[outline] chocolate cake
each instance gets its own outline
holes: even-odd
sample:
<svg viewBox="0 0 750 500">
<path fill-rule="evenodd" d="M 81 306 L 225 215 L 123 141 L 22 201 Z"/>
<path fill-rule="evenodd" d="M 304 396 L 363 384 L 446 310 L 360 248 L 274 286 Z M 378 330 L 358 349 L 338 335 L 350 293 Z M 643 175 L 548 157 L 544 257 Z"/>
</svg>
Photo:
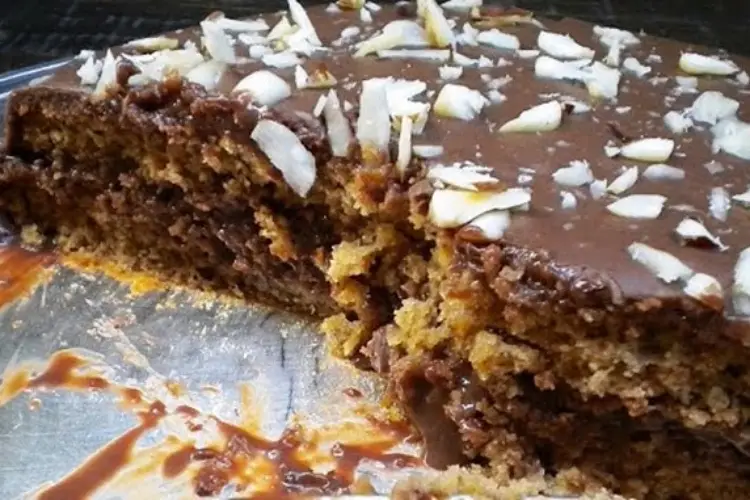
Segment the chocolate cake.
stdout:
<svg viewBox="0 0 750 500">
<path fill-rule="evenodd" d="M 65 252 L 96 254 L 183 284 L 221 292 L 318 317 L 333 353 L 388 378 L 391 396 L 421 432 L 431 465 L 481 464 L 498 477 L 521 478 L 542 474 L 571 493 L 606 489 L 633 498 L 750 499 L 750 355 L 750 111 L 749 60 L 718 51 L 568 19 L 536 19 L 527 11 L 476 6 L 476 2 L 423 0 L 386 7 L 352 0 L 307 9 L 290 0 L 288 11 L 242 21 L 214 13 L 196 28 L 141 40 L 101 53 L 83 53 L 44 82 L 13 92 L 7 108 L 6 156 L 0 169 L 0 206 L 18 227 L 33 227 Z"/>
</svg>

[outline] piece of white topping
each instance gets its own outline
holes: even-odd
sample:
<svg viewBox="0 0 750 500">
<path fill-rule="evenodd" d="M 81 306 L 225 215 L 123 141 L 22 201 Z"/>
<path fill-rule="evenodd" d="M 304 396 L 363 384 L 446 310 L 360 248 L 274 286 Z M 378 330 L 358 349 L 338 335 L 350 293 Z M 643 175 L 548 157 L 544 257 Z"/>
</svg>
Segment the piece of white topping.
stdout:
<svg viewBox="0 0 750 500">
<path fill-rule="evenodd" d="M 426 159 L 433 158 L 437 157 L 443 154 L 444 150 L 443 146 L 437 145 L 413 145 L 413 152 L 415 156 Z"/>
<path fill-rule="evenodd" d="M 713 187 L 709 194 L 709 213 L 716 219 L 722 221 L 726 221 L 731 205 L 730 195 L 726 189 L 722 187 Z"/>
<path fill-rule="evenodd" d="M 325 11 L 329 14 L 339 14 L 343 11 L 342 10 L 336 3 L 330 3 L 325 9 Z"/>
<path fill-rule="evenodd" d="M 554 181 L 561 186 L 572 187 L 581 187 L 594 181 L 593 174 L 587 161 L 583 160 L 576 160 L 569 163 L 568 167 L 562 167 L 556 170 L 552 175 Z"/>
<path fill-rule="evenodd" d="M 676 234 L 684 244 L 691 245 L 710 246 L 724 252 L 728 247 L 722 243 L 720 239 L 712 234 L 700 221 L 692 218 L 684 218 L 678 225 L 675 230 Z"/>
<path fill-rule="evenodd" d="M 585 73 L 582 69 L 590 63 L 590 60 L 563 61 L 544 55 L 537 57 L 535 64 L 535 75 L 540 78 L 545 78 L 557 80 L 562 80 L 583 81 L 585 78 Z"/>
<path fill-rule="evenodd" d="M 712 175 L 715 175 L 724 171 L 725 167 L 720 163 L 715 160 L 711 160 L 703 165 L 706 170 Z"/>
<path fill-rule="evenodd" d="M 340 40 L 347 40 L 353 38 L 357 36 L 361 33 L 361 29 L 356 26 L 348 26 L 341 31 L 340 36 Z"/>
<path fill-rule="evenodd" d="M 734 308 L 736 313 L 743 316 L 750 316 L 750 246 L 739 253 L 739 257 L 734 269 L 734 277 L 732 291 Z"/>
<path fill-rule="evenodd" d="M 568 35 L 563 35 L 546 31 L 541 31 L 538 36 L 537 40 L 537 44 L 540 49 L 551 56 L 560 59 L 592 59 L 596 52 L 592 49 L 581 45 Z"/>
<path fill-rule="evenodd" d="M 535 49 L 520 49 L 516 51 L 516 56 L 521 59 L 532 59 L 538 57 L 542 51 Z"/>
<path fill-rule="evenodd" d="M 284 51 L 286 52 L 270 53 L 262 56 L 261 60 L 265 66 L 283 69 L 284 68 L 290 68 L 295 66 L 301 64 L 302 60 L 293 52 L 289 51 Z"/>
<path fill-rule="evenodd" d="M 664 123 L 668 130 L 675 134 L 681 134 L 690 129 L 693 125 L 693 121 L 688 115 L 689 111 L 682 112 L 671 110 L 664 115 Z"/>
<path fill-rule="evenodd" d="M 712 151 L 716 153 L 722 150 L 727 153 L 746 160 L 750 160 L 750 124 L 740 121 L 735 117 L 728 117 L 715 125 L 711 130 L 714 137 L 712 145 Z"/>
<path fill-rule="evenodd" d="M 393 50 L 383 50 L 377 51 L 378 57 L 386 59 L 411 59 L 424 60 L 438 62 L 446 62 L 450 60 L 451 55 L 450 50 L 436 49 L 395 49 Z"/>
<path fill-rule="evenodd" d="M 506 101 L 507 97 L 503 94 L 497 90 L 493 89 L 487 92 L 487 97 L 491 103 L 496 104 L 500 104 Z"/>
<path fill-rule="evenodd" d="M 577 200 L 574 194 L 568 191 L 560 191 L 561 201 L 561 209 L 566 210 L 575 209 L 577 205 Z"/>
<path fill-rule="evenodd" d="M 743 193 L 732 196 L 732 200 L 733 200 L 743 206 L 746 207 L 750 208 L 750 188 L 748 188 L 748 190 Z"/>
<path fill-rule="evenodd" d="M 204 62 L 204 58 L 196 47 L 189 47 L 184 49 L 159 51 L 144 55 L 129 55 L 123 54 L 121 57 L 125 58 L 134 64 L 141 72 L 137 75 L 132 75 L 144 83 L 151 81 L 162 81 L 170 72 L 175 72 L 183 77 L 192 69 Z"/>
<path fill-rule="evenodd" d="M 360 21 L 366 24 L 369 24 L 373 22 L 373 17 L 371 11 L 365 8 L 361 8 L 359 12 Z"/>
<path fill-rule="evenodd" d="M 357 124 L 356 136 L 362 150 L 363 157 L 369 161 L 388 160 L 388 147 L 390 139 L 391 123 L 386 89 L 387 81 L 380 79 L 371 79 L 363 81 L 360 99 L 360 106 Z"/>
<path fill-rule="evenodd" d="M 74 58 L 74 59 L 79 60 L 85 60 L 91 57 L 96 57 L 96 53 L 94 50 L 88 49 L 82 49 Z"/>
<path fill-rule="evenodd" d="M 620 66 L 621 54 L 623 47 L 620 43 L 614 43 L 609 46 L 608 52 L 604 59 L 605 64 L 614 67 Z"/>
<path fill-rule="evenodd" d="M 273 48 L 263 45 L 253 45 L 248 48 L 248 54 L 250 58 L 255 59 L 262 59 L 265 55 L 273 53 Z"/>
<path fill-rule="evenodd" d="M 88 57 L 82 66 L 78 69 L 76 73 L 81 80 L 81 85 L 94 85 L 98 82 L 100 73 L 101 73 L 103 63 L 95 58 L 95 56 Z"/>
<path fill-rule="evenodd" d="M 747 86 L 750 82 L 750 75 L 745 71 L 740 71 L 735 77 L 735 80 L 739 86 Z"/>
<path fill-rule="evenodd" d="M 667 198 L 661 195 L 635 194 L 627 196 L 607 205 L 607 210 L 616 215 L 621 217 L 637 219 L 654 219 L 658 218 L 662 211 Z"/>
<path fill-rule="evenodd" d="M 615 68 L 611 68 L 604 64 L 598 61 L 594 61 L 591 65 L 585 68 L 584 77 L 584 81 L 591 96 L 596 98 L 613 99 L 617 97 L 621 72 Z"/>
<path fill-rule="evenodd" d="M 185 79 L 191 82 L 201 85 L 208 90 L 214 90 L 218 84 L 227 67 L 227 64 L 214 60 L 208 60 L 199 64 L 186 73 Z"/>
<path fill-rule="evenodd" d="M 239 33 L 236 38 L 242 43 L 248 46 L 258 45 L 262 45 L 268 42 L 265 36 L 257 33 Z"/>
<path fill-rule="evenodd" d="M 736 114 L 739 109 L 740 103 L 733 99 L 726 97 L 719 91 L 705 91 L 695 100 L 690 109 L 690 115 L 694 121 L 707 123 L 714 125 L 720 121 Z"/>
<path fill-rule="evenodd" d="M 490 168 L 476 165 L 457 165 L 447 166 L 440 165 L 430 168 L 427 173 L 427 178 L 436 184 L 453 187 L 470 191 L 478 191 L 481 186 L 492 186 L 498 183 L 498 179 L 489 174 L 492 170 Z"/>
<path fill-rule="evenodd" d="M 456 80 L 460 78 L 463 72 L 463 68 L 459 66 L 446 66 L 448 65 L 439 67 L 439 73 L 440 79 L 445 81 Z"/>
<path fill-rule="evenodd" d="M 495 28 L 480 32 L 476 39 L 478 43 L 500 49 L 517 50 L 520 48 L 520 42 L 517 36 L 503 32 L 502 32 Z"/>
<path fill-rule="evenodd" d="M 313 108 L 312 114 L 315 118 L 319 118 L 322 114 L 327 101 L 327 95 L 321 94 L 316 102 L 315 106 Z"/>
<path fill-rule="evenodd" d="M 675 145 L 673 140 L 662 138 L 645 138 L 630 142 L 618 148 L 614 148 L 611 152 L 615 153 L 620 156 L 630 159 L 655 163 L 666 161 L 672 154 Z"/>
<path fill-rule="evenodd" d="M 734 63 L 728 60 L 723 60 L 716 57 L 703 55 L 695 53 L 685 52 L 681 54 L 678 65 L 680 69 L 686 73 L 693 75 L 707 75 L 728 76 L 739 72 L 740 68 Z"/>
<path fill-rule="evenodd" d="M 636 45 L 640 43 L 640 41 L 632 32 L 612 27 L 594 26 L 593 30 L 594 34 L 598 37 L 601 43 L 608 47 L 615 45 L 619 45 L 625 47 Z"/>
<path fill-rule="evenodd" d="M 698 85 L 698 81 L 697 77 L 691 76 L 676 76 L 675 81 L 680 89 L 680 93 L 693 93 L 697 92 Z"/>
<path fill-rule="evenodd" d="M 327 96 L 322 110 L 332 154 L 336 157 L 346 157 L 349 153 L 354 140 L 350 124 L 343 111 L 337 94 L 334 90 L 330 90 Z"/>
<path fill-rule="evenodd" d="M 681 180 L 685 178 L 685 171 L 682 169 L 668 165 L 662 164 L 653 164 L 646 168 L 642 175 L 645 178 L 651 180 Z"/>
<path fill-rule="evenodd" d="M 485 213 L 495 210 L 506 210 L 526 206 L 531 200 L 531 194 L 523 188 L 512 188 L 504 191 L 480 191 L 476 192 L 450 189 L 438 189 L 432 195 L 429 208 L 429 218 L 434 225 L 441 228 L 454 228 L 459 227 Z"/>
<path fill-rule="evenodd" d="M 467 227 L 478 230 L 487 241 L 497 241 L 502 237 L 510 225 L 511 220 L 509 211 L 505 210 L 495 210 L 485 213 L 479 216 L 468 223 Z"/>
<path fill-rule="evenodd" d="M 607 184 L 606 180 L 600 179 L 602 180 L 594 180 L 589 184 L 589 188 L 592 199 L 596 200 L 602 198 L 606 193 Z"/>
<path fill-rule="evenodd" d="M 627 57 L 623 62 L 623 68 L 641 78 L 651 72 L 652 68 L 648 66 L 642 65 L 638 60 L 633 57 Z"/>
<path fill-rule="evenodd" d="M 367 1 L 366 3 L 365 1 L 364 7 L 368 10 L 374 13 L 380 12 L 382 10 L 382 6 L 381 6 L 375 2 L 371 1 Z"/>
<path fill-rule="evenodd" d="M 269 30 L 269 27 L 265 20 L 261 19 L 251 20 L 239 20 L 228 18 L 223 15 L 220 16 L 211 18 L 211 20 L 224 30 L 238 32 L 252 32 L 265 31 Z"/>
<path fill-rule="evenodd" d="M 412 120 L 409 116 L 402 118 L 398 144 L 398 148 L 396 164 L 397 169 L 403 174 L 406 170 L 411 160 L 412 152 Z"/>
<path fill-rule="evenodd" d="M 248 75 L 239 81 L 232 90 L 233 94 L 241 95 L 245 94 L 250 96 L 253 102 L 261 106 L 272 106 L 289 97 L 292 91 L 290 86 L 280 77 L 271 71 L 263 70 L 258 70 Z"/>
<path fill-rule="evenodd" d="M 534 132 L 549 131 L 557 129 L 561 125 L 563 108 L 559 101 L 553 100 L 523 111 L 515 118 L 502 125 L 499 129 L 500 133 L 515 132 Z"/>
<path fill-rule="evenodd" d="M 237 62 L 237 59 L 231 37 L 225 33 L 223 29 L 215 22 L 210 20 L 205 20 L 200 23 L 203 34 L 203 40 L 206 50 L 212 59 L 222 62 L 232 64 Z"/>
<path fill-rule="evenodd" d="M 315 158 L 304 146 L 294 132 L 278 122 L 263 119 L 258 122 L 251 135 L 261 151 L 266 155 L 273 166 L 281 172 L 283 178 L 296 194 L 302 197 L 306 196 L 315 182 L 316 176 Z"/>
<path fill-rule="evenodd" d="M 271 30 L 267 35 L 266 38 L 268 41 L 272 41 L 281 39 L 295 32 L 298 28 L 292 25 L 285 14 L 279 21 Z"/>
<path fill-rule="evenodd" d="M 449 0 L 441 4 L 441 7 L 448 10 L 461 11 L 467 11 L 475 7 L 479 7 L 483 4 L 483 0 Z"/>
<path fill-rule="evenodd" d="M 707 306 L 717 309 L 723 309 L 723 299 L 724 295 L 722 286 L 717 279 L 712 276 L 702 273 L 697 273 L 687 280 L 687 282 L 683 288 L 683 292 L 687 295 L 694 298 Z"/>
<path fill-rule="evenodd" d="M 434 112 L 440 116 L 455 118 L 467 121 L 474 119 L 482 110 L 485 106 L 489 104 L 489 100 L 478 91 L 462 85 L 452 84 L 446 84 L 440 91 L 434 105 Z"/>
<path fill-rule="evenodd" d="M 384 26 L 381 33 L 373 37 L 358 44 L 354 57 L 362 57 L 378 51 L 392 49 L 402 47 L 421 47 L 429 45 L 426 32 L 420 25 L 413 21 L 409 20 L 396 20 L 390 22 Z"/>
<path fill-rule="evenodd" d="M 454 42 L 454 36 L 451 25 L 446 17 L 442 9 L 435 0 L 421 0 L 420 2 L 422 9 L 426 34 L 430 46 L 440 48 L 450 47 Z"/>
<path fill-rule="evenodd" d="M 119 60 L 119 55 L 117 59 L 112 54 L 111 50 L 107 50 L 102 65 L 100 75 L 95 87 L 94 94 L 97 95 L 101 95 L 105 93 L 108 87 L 116 83 L 117 79 L 117 68 Z"/>
<path fill-rule="evenodd" d="M 295 68 L 295 81 L 297 88 L 302 89 L 310 88 L 313 89 L 325 89 L 333 87 L 337 84 L 337 80 L 331 72 L 323 65 L 318 68 L 310 75 L 302 66 L 298 65 Z"/>
<path fill-rule="evenodd" d="M 321 46 L 322 44 L 310 19 L 304 7 L 296 0 L 288 0 L 288 9 L 293 22 L 304 32 L 305 36 L 310 43 L 316 46 Z"/>
<path fill-rule="evenodd" d="M 645 244 L 636 242 L 629 245 L 627 250 L 633 260 L 639 263 L 645 267 L 658 278 L 667 283 L 672 283 L 678 281 L 686 281 L 693 275 L 693 271 L 680 260 L 668 253 Z"/>
<path fill-rule="evenodd" d="M 158 36 L 154 37 L 149 37 L 130 41 L 125 44 L 126 47 L 131 47 L 143 51 L 173 50 L 179 46 L 179 41 L 176 39 L 163 36 Z"/>
<path fill-rule="evenodd" d="M 639 171 L 636 165 L 625 170 L 614 180 L 607 186 L 607 191 L 613 194 L 621 194 L 629 189 L 638 181 Z"/>
</svg>

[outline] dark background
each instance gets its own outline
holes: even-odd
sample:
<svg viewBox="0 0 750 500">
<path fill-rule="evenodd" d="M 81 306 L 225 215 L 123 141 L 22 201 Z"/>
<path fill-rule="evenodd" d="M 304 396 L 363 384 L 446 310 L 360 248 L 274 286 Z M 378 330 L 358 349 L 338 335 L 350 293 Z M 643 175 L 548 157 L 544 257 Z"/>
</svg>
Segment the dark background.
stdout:
<svg viewBox="0 0 750 500">
<path fill-rule="evenodd" d="M 267 0 L 0 0 L 0 72 L 76 53 L 83 48 L 95 49 L 119 44 L 128 40 L 194 24 L 213 10 L 222 10 L 230 17 L 248 16 L 260 12 L 284 8 L 286 2 Z M 564 15 L 675 38 L 688 42 L 722 47 L 732 52 L 750 54 L 750 0 L 687 0 L 517 0 L 516 5 L 537 11 L 539 15 Z M 302 0 L 306 4 L 319 3 Z"/>
</svg>

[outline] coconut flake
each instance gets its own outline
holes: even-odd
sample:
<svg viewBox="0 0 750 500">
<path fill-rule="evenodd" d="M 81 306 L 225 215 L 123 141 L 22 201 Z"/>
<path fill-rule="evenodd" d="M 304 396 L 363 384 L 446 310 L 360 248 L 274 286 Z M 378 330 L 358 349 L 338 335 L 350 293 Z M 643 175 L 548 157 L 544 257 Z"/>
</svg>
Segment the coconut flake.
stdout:
<svg viewBox="0 0 750 500">
<path fill-rule="evenodd" d="M 721 242 L 719 238 L 715 236 L 698 220 L 691 218 L 684 218 L 678 225 L 675 230 L 676 233 L 682 242 L 686 245 L 701 247 L 707 247 L 719 249 L 721 251 L 725 251 L 728 247 Z"/>
<path fill-rule="evenodd" d="M 233 94 L 248 94 L 256 104 L 263 106 L 272 106 L 285 99 L 291 95 L 291 87 L 281 78 L 272 72 L 265 70 L 260 70 L 252 73 L 245 77 L 236 84 L 232 91 Z"/>
<path fill-rule="evenodd" d="M 639 44 L 640 41 L 632 32 L 612 27 L 594 26 L 593 31 L 603 45 L 610 47 L 617 45 L 627 47 Z"/>
<path fill-rule="evenodd" d="M 702 273 L 697 273 L 689 278 L 683 289 L 684 293 L 689 296 L 712 308 L 719 310 L 723 308 L 724 304 L 724 295 L 722 286 L 717 279 L 712 276 Z"/>
<path fill-rule="evenodd" d="M 507 210 L 524 206 L 531 202 L 531 194 L 524 189 L 518 188 L 512 188 L 501 192 L 489 191 L 480 191 L 476 192 L 450 189 L 439 189 L 434 192 L 431 199 L 429 209 L 429 218 L 434 225 L 441 228 L 455 228 L 461 226 L 483 214 L 495 210 Z"/>
<path fill-rule="evenodd" d="M 456 80 L 460 78 L 463 72 L 463 68 L 459 66 L 446 66 L 448 65 L 439 67 L 439 73 L 440 79 L 445 81 Z"/>
<path fill-rule="evenodd" d="M 560 59 L 592 59 L 596 52 L 592 49 L 581 45 L 568 35 L 563 35 L 546 31 L 541 31 L 538 36 L 537 40 L 537 44 L 540 49 L 551 56 Z"/>
<path fill-rule="evenodd" d="M 715 187 L 711 189 L 709 196 L 709 213 L 716 219 L 722 221 L 726 221 L 731 204 L 729 193 L 724 187 Z"/>
<path fill-rule="evenodd" d="M 454 37 L 452 29 L 442 9 L 435 0 L 422 0 L 425 29 L 430 46 L 441 48 L 450 47 L 454 42 Z"/>
<path fill-rule="evenodd" d="M 621 76 L 620 71 L 615 68 L 611 68 L 598 61 L 596 61 L 584 69 L 584 81 L 591 96 L 596 98 L 613 99 L 617 97 L 619 84 Z"/>
<path fill-rule="evenodd" d="M 557 80 L 562 80 L 583 81 L 585 78 L 585 74 L 582 68 L 590 63 L 588 60 L 567 61 L 563 61 L 547 56 L 543 55 L 536 58 L 534 70 L 536 77 Z"/>
<path fill-rule="evenodd" d="M 373 22 L 373 17 L 371 11 L 365 8 L 361 8 L 359 12 L 360 21 L 366 24 L 369 24 Z"/>
<path fill-rule="evenodd" d="M 262 45 L 268 42 L 265 36 L 257 33 L 239 33 L 236 38 L 242 43 L 248 46 L 258 45 Z"/>
<path fill-rule="evenodd" d="M 378 12 L 382 10 L 382 7 L 378 4 L 375 2 L 369 1 L 364 4 L 365 8 L 370 11 L 374 13 Z"/>
<path fill-rule="evenodd" d="M 204 43 L 206 50 L 212 59 L 222 62 L 232 64 L 237 62 L 237 59 L 231 37 L 225 33 L 223 29 L 214 21 L 209 20 L 205 20 L 200 23 L 204 38 Z"/>
<path fill-rule="evenodd" d="M 271 67 L 282 69 L 285 68 L 290 68 L 295 66 L 301 64 L 301 60 L 294 52 L 286 51 L 284 52 L 272 53 L 263 55 L 261 59 L 264 65 Z"/>
<path fill-rule="evenodd" d="M 384 26 L 381 33 L 371 38 L 360 43 L 357 47 L 354 57 L 362 57 L 375 52 L 402 47 L 419 47 L 428 45 L 427 35 L 424 29 L 415 22 L 408 20 L 395 20 Z"/>
<path fill-rule="evenodd" d="M 433 158 L 437 157 L 443 154 L 444 150 L 443 146 L 437 145 L 413 145 L 413 152 L 415 156 L 426 159 Z"/>
<path fill-rule="evenodd" d="M 591 183 L 594 179 L 593 174 L 587 161 L 583 160 L 574 160 L 566 167 L 562 167 L 556 170 L 552 175 L 553 179 L 557 184 L 568 187 L 579 187 Z"/>
<path fill-rule="evenodd" d="M 740 68 L 734 63 L 728 60 L 723 60 L 716 57 L 703 55 L 695 53 L 686 52 L 681 54 L 678 65 L 680 69 L 686 73 L 693 75 L 706 75 L 729 76 L 739 72 Z"/>
<path fill-rule="evenodd" d="M 354 139 L 349 122 L 342 110 L 338 96 L 335 90 L 330 90 L 325 99 L 322 111 L 325 121 L 327 135 L 333 156 L 338 157 L 347 157 L 351 148 Z"/>
<path fill-rule="evenodd" d="M 497 90 L 492 89 L 487 92 L 487 97 L 491 103 L 496 104 L 500 104 L 506 101 L 507 97 L 503 94 Z"/>
<path fill-rule="evenodd" d="M 575 196 L 571 192 L 567 191 L 560 191 L 561 201 L 561 208 L 565 210 L 575 209 L 577 205 L 577 200 Z"/>
<path fill-rule="evenodd" d="M 628 252 L 633 260 L 639 263 L 645 267 L 658 278 L 667 283 L 672 283 L 678 281 L 686 281 L 693 275 L 693 271 L 679 259 L 668 253 L 645 244 L 636 242 L 628 246 Z"/>
<path fill-rule="evenodd" d="M 76 73 L 81 80 L 81 85 L 94 85 L 98 82 L 100 73 L 102 69 L 102 61 L 96 60 L 95 56 L 88 57 L 83 65 L 78 69 Z"/>
<path fill-rule="evenodd" d="M 637 219 L 656 219 L 661 213 L 667 198 L 661 195 L 636 194 L 627 196 L 607 205 L 607 210 L 616 215 L 621 217 Z"/>
<path fill-rule="evenodd" d="M 667 160 L 671 155 L 674 149 L 674 141 L 670 139 L 658 138 L 645 138 L 630 142 L 617 149 L 616 153 L 623 157 L 634 160 L 650 162 L 662 162 Z"/>
<path fill-rule="evenodd" d="M 295 32 L 298 28 L 293 26 L 288 20 L 287 16 L 282 16 L 278 23 L 273 27 L 266 37 L 267 41 L 272 41 L 281 39 Z"/>
<path fill-rule="evenodd" d="M 327 100 L 327 95 L 320 95 L 313 109 L 312 113 L 315 118 L 319 118 L 322 114 Z"/>
<path fill-rule="evenodd" d="M 502 32 L 495 28 L 487 31 L 483 31 L 479 33 L 476 39 L 480 44 L 482 44 L 501 49 L 516 50 L 520 49 L 520 42 L 517 36 L 503 32 Z"/>
<path fill-rule="evenodd" d="M 356 136 L 362 150 L 363 157 L 368 161 L 381 161 L 388 158 L 388 148 L 390 137 L 391 123 L 386 89 L 387 81 L 376 79 L 371 79 L 363 81 L 360 99 L 360 105 Z"/>
<path fill-rule="evenodd" d="M 621 54 L 623 47 L 620 43 L 615 43 L 609 46 L 608 52 L 604 59 L 605 64 L 614 67 L 618 67 L 620 64 Z"/>
<path fill-rule="evenodd" d="M 499 132 L 538 132 L 555 130 L 561 125 L 563 108 L 559 101 L 552 100 L 524 111 L 514 119 L 510 120 L 499 128 Z"/>
<path fill-rule="evenodd" d="M 267 46 L 263 45 L 252 45 L 248 47 L 248 54 L 250 58 L 255 59 L 261 59 L 265 56 L 273 53 L 273 49 Z"/>
<path fill-rule="evenodd" d="M 732 291 L 734 308 L 736 313 L 745 316 L 750 316 L 750 246 L 739 253 L 739 257 L 734 269 L 734 278 Z"/>
<path fill-rule="evenodd" d="M 727 153 L 746 160 L 750 160 L 750 124 L 745 123 L 738 120 L 734 117 L 729 117 L 716 124 L 711 130 L 714 136 L 712 147 L 713 151 L 717 152 L 722 150 Z"/>
<path fill-rule="evenodd" d="M 506 210 L 492 210 L 481 215 L 469 222 L 466 227 L 477 230 L 486 241 L 497 241 L 502 237 L 510 225 L 510 213 Z"/>
<path fill-rule="evenodd" d="M 431 167 L 427 173 L 427 178 L 437 185 L 449 186 L 470 191 L 478 191 L 478 187 L 497 184 L 499 180 L 489 174 L 491 168 L 471 164 L 467 165 L 455 164 L 451 166 L 446 166 L 440 165 Z"/>
<path fill-rule="evenodd" d="M 535 49 L 520 49 L 516 51 L 516 56 L 521 59 L 531 59 L 535 58 L 539 56 L 541 52 Z"/>
<path fill-rule="evenodd" d="M 739 109 L 740 103 L 733 99 L 725 97 L 721 92 L 715 91 L 705 91 L 694 102 L 690 109 L 690 115 L 694 121 L 707 123 L 714 125 L 724 119 L 735 115 Z"/>
<path fill-rule="evenodd" d="M 130 41 L 125 44 L 126 47 L 131 47 L 141 51 L 148 51 L 169 50 L 176 49 L 179 45 L 179 41 L 176 39 L 163 36 L 158 36 L 154 37 L 149 37 Z"/>
<path fill-rule="evenodd" d="M 312 44 L 316 46 L 321 46 L 322 44 L 310 19 L 304 7 L 296 0 L 288 0 L 288 9 L 293 22 L 304 32 L 307 40 Z"/>
<path fill-rule="evenodd" d="M 607 186 L 607 191 L 613 194 L 621 194 L 629 189 L 637 182 L 639 174 L 638 166 L 633 166 L 624 171 L 614 180 Z"/>
<path fill-rule="evenodd" d="M 110 50 L 107 50 L 102 65 L 100 75 L 95 88 L 94 93 L 96 95 L 100 95 L 104 94 L 109 86 L 116 84 L 117 80 L 117 68 L 119 61 L 119 55 L 116 60 Z"/>
<path fill-rule="evenodd" d="M 441 90 L 434 104 L 435 113 L 441 116 L 455 118 L 467 121 L 474 119 L 482 110 L 485 106 L 489 104 L 489 100 L 478 91 L 462 85 L 452 84 L 445 84 Z"/>
<path fill-rule="evenodd" d="M 732 199 L 740 204 L 745 207 L 750 207 L 750 187 L 748 190 L 743 193 L 732 196 Z"/>
<path fill-rule="evenodd" d="M 601 199 L 606 193 L 607 184 L 606 180 L 594 180 L 590 183 L 589 188 L 591 196 L 594 200 Z"/>
<path fill-rule="evenodd" d="M 393 50 L 381 50 L 377 51 L 378 57 L 386 59 L 413 59 L 440 62 L 445 62 L 450 60 L 451 54 L 450 50 L 434 49 L 397 49 Z"/>
<path fill-rule="evenodd" d="M 216 17 L 212 17 L 211 21 L 215 23 L 224 30 L 238 32 L 252 32 L 265 31 L 269 30 L 269 26 L 264 19 L 246 20 L 239 20 L 228 18 L 223 15 Z"/>
<path fill-rule="evenodd" d="M 687 131 L 693 126 L 693 122 L 691 118 L 687 116 L 689 112 L 679 112 L 674 110 L 667 112 L 664 116 L 664 122 L 669 131 L 675 134 L 681 134 Z"/>
<path fill-rule="evenodd" d="M 214 90 L 227 67 L 227 64 L 214 60 L 209 60 L 199 64 L 192 69 L 185 75 L 185 79 L 191 82 L 201 85 L 207 90 Z"/>
<path fill-rule="evenodd" d="M 646 168 L 642 175 L 649 180 L 681 180 L 685 178 L 685 171 L 682 169 L 664 164 L 653 164 Z"/>
<path fill-rule="evenodd" d="M 475 7 L 479 7 L 483 4 L 483 0 L 449 0 L 441 4 L 441 7 L 444 9 L 458 11 L 468 11 Z"/>
<path fill-rule="evenodd" d="M 284 179 L 294 192 L 302 197 L 306 196 L 315 182 L 316 174 L 315 158 L 304 146 L 295 133 L 280 123 L 269 120 L 263 119 L 258 122 L 251 135 L 261 151 L 266 155 L 273 166 L 281 172 Z"/>
<path fill-rule="evenodd" d="M 403 174 L 406 170 L 411 160 L 412 150 L 412 122 L 411 118 L 407 116 L 402 119 L 398 145 L 398 150 L 396 164 L 397 169 Z"/>
<path fill-rule="evenodd" d="M 641 64 L 638 60 L 633 57 L 627 57 L 623 62 L 623 68 L 641 78 L 651 72 L 652 68 L 648 66 Z"/>
</svg>

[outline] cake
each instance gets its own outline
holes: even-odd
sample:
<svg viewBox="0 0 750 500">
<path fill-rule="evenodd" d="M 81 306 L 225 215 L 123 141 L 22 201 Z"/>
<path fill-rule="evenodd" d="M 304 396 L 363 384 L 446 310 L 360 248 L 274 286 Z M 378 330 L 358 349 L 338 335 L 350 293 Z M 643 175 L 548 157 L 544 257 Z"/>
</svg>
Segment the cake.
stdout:
<svg viewBox="0 0 750 500">
<path fill-rule="evenodd" d="M 750 447 L 748 440 L 750 373 L 750 93 L 747 58 L 571 19 L 535 19 L 529 12 L 451 0 L 441 6 L 430 0 L 386 6 L 351 0 L 309 9 L 291 0 L 288 11 L 242 21 L 212 13 L 197 27 L 133 42 L 101 53 L 85 52 L 45 81 L 14 91 L 7 106 L 5 155 L 0 170 L 0 207 L 18 228 L 32 228 L 66 253 L 93 254 L 189 286 L 220 292 L 319 318 L 332 353 L 388 380 L 390 402 L 401 408 L 424 438 L 427 461 L 437 468 L 474 463 L 514 480 L 543 473 L 572 492 L 607 490 L 630 498 L 750 498 Z"/>
</svg>

